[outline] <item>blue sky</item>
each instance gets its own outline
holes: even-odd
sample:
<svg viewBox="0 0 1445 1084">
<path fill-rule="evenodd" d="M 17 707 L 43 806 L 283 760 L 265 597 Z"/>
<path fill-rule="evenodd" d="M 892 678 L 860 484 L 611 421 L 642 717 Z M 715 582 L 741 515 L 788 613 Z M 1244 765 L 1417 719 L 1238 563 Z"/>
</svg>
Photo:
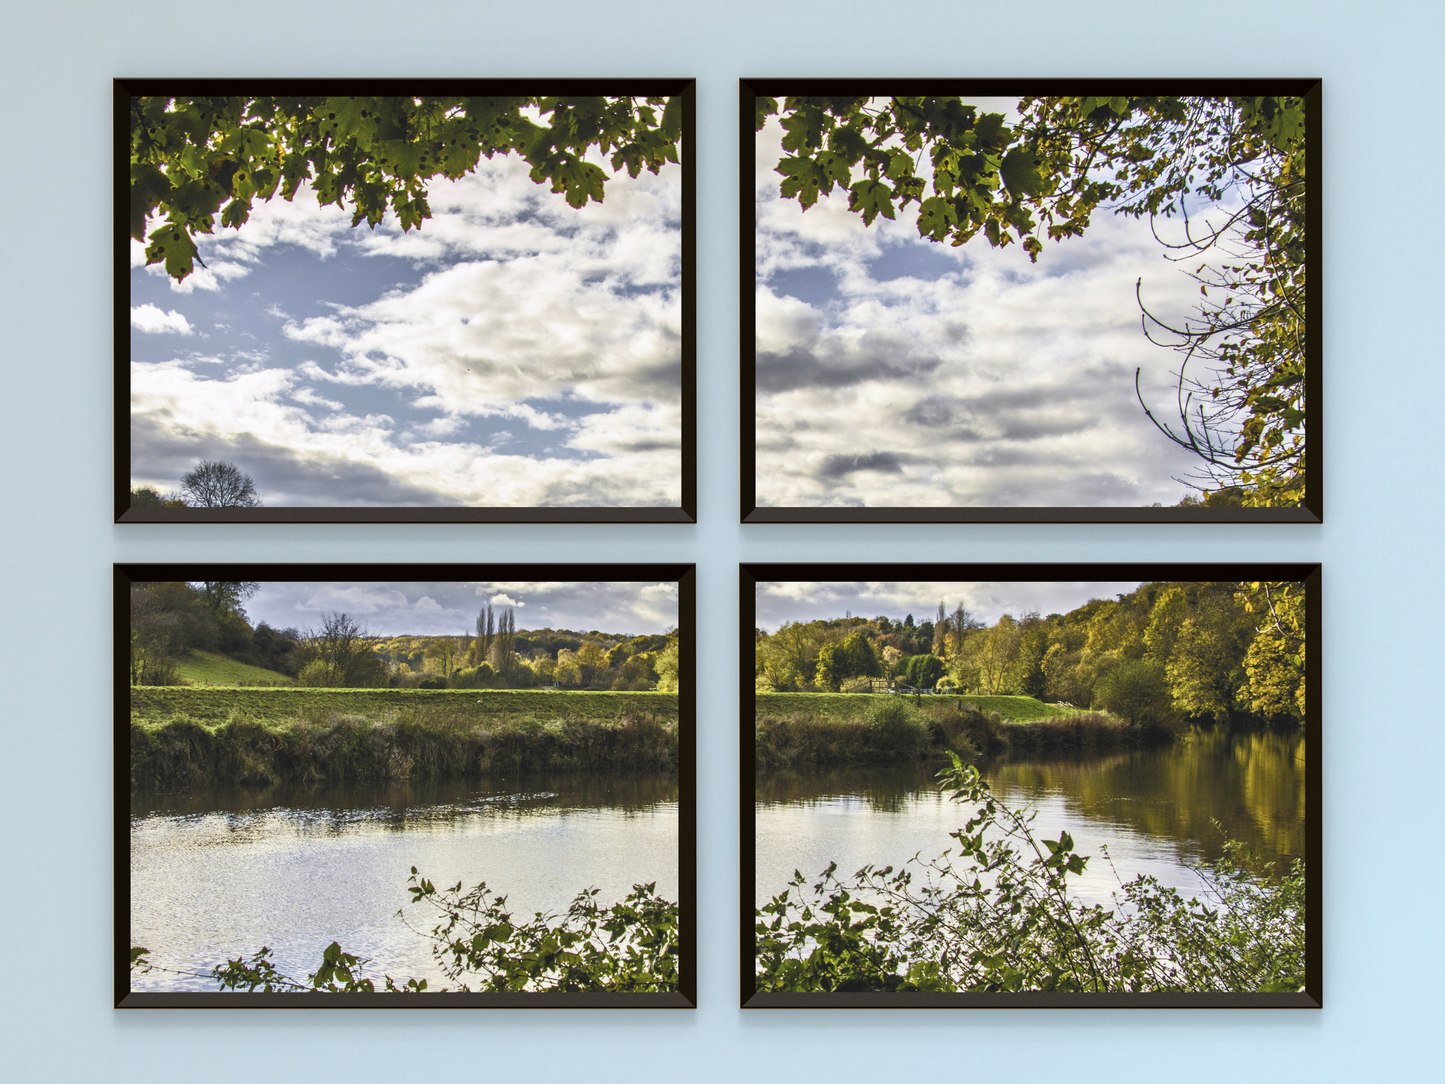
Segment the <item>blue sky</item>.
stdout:
<svg viewBox="0 0 1445 1084">
<path fill-rule="evenodd" d="M 840 188 L 807 211 L 778 194 L 782 129 L 774 116 L 755 139 L 757 495 L 760 506 L 1126 506 L 1176 503 L 1193 489 L 1176 480 L 1197 473 L 1199 461 L 1157 432 L 1134 397 L 1136 367 L 1145 399 L 1163 420 L 1170 420 L 1179 356 L 1146 340 L 1135 295 L 1136 279 L 1151 310 L 1168 319 L 1185 319 L 1198 299 L 1198 284 L 1171 261 L 1145 221 L 1099 212 L 1084 237 L 1046 245 L 1035 265 L 1017 244 L 995 251 L 980 237 L 960 247 L 923 240 L 916 231 L 917 205 L 866 228 Z M 1011 113 L 1015 99 L 974 99 L 982 110 Z M 1162 222 L 1167 236 L 1178 224 Z"/>
<path fill-rule="evenodd" d="M 178 283 L 143 262 L 141 244 L 131 243 L 132 483 L 171 491 L 200 458 L 231 460 L 253 477 L 266 505 L 677 505 L 681 494 L 680 168 L 671 164 L 658 175 L 610 175 L 604 202 L 579 210 L 528 178 L 525 162 L 510 156 L 481 161 L 476 172 L 456 182 L 436 180 L 429 191 L 434 218 L 406 234 L 390 218 L 375 230 L 350 226 L 350 211 L 320 207 L 309 190 L 257 204 L 247 225 L 198 239 L 205 269 Z"/>
<path fill-rule="evenodd" d="M 910 612 L 917 622 L 934 620 L 939 602 L 943 601 L 951 614 L 960 601 L 971 614 L 991 626 L 1005 613 L 1017 617 L 1031 610 L 1044 615 L 1069 612 L 1092 599 L 1111 599 L 1139 588 L 1139 581 L 850 581 L 829 582 L 795 581 L 778 582 L 760 581 L 755 588 L 757 626 L 771 633 L 790 622 L 840 618 L 850 611 L 854 617 L 872 618 L 880 615 L 902 621 Z"/>
<path fill-rule="evenodd" d="M 344 612 L 353 616 L 373 635 L 454 635 L 474 629 L 478 611 L 489 602 L 497 609 L 513 608 L 518 630 L 545 627 L 639 635 L 666 632 L 678 625 L 677 582 L 518 581 L 370 582 L 346 581 L 264 581 L 244 607 L 253 625 L 263 621 L 275 628 L 318 628 L 323 612 Z"/>
</svg>

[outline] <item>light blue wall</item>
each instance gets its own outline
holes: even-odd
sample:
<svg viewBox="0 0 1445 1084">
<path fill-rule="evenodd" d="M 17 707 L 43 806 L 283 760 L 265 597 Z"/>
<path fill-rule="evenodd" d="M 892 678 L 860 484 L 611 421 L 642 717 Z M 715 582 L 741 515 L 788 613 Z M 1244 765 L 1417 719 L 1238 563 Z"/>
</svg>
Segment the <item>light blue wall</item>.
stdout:
<svg viewBox="0 0 1445 1084">
<path fill-rule="evenodd" d="M 9 499 L 3 530 L 0 834 L 0 1072 L 17 1081 L 306 1080 L 870 1080 L 888 1078 L 1121 1081 L 1438 1079 L 1435 1001 L 1442 990 L 1440 612 L 1441 211 L 1440 8 L 1422 3 L 917 2 L 549 3 L 69 3 L 6 5 L 0 18 L 0 184 L 3 188 L 3 423 Z M 116 560 L 466 561 L 519 559 L 696 561 L 700 569 L 701 1008 L 694 1013 L 126 1012 L 111 1010 L 109 564 Z M 1325 1000 L 1322 1012 L 739 1013 L 736 1007 L 736 819 L 735 568 L 738 560 L 1210 560 L 1239 558 L 1324 561 Z M 690 74 L 699 77 L 700 527 L 115 527 L 111 524 L 110 77 L 117 75 L 536 75 Z M 778 75 L 1317 75 L 1325 77 L 1325 362 L 1322 449 L 1328 523 L 1322 528 L 1055 526 L 743 528 L 736 525 L 736 79 Z"/>
</svg>

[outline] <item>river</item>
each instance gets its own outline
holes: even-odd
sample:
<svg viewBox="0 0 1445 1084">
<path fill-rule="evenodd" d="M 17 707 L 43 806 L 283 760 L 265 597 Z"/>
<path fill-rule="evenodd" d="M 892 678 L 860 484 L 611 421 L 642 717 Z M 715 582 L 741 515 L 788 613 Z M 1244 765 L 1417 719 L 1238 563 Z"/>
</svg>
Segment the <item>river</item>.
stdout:
<svg viewBox="0 0 1445 1084">
<path fill-rule="evenodd" d="M 979 765 L 996 794 L 1013 808 L 1029 803 L 1037 812 L 1036 833 L 1056 839 L 1066 829 L 1081 854 L 1093 856 L 1081 878 L 1070 879 L 1085 902 L 1108 904 L 1119 883 L 1143 872 L 1193 895 L 1201 883 L 1192 866 L 1219 856 L 1225 834 L 1248 845 L 1262 862 L 1286 862 L 1305 853 L 1305 742 L 1298 734 L 1199 732 L 1173 746 L 1070 757 L 997 759 Z M 783 890 L 796 868 L 811 878 L 835 860 L 843 876 L 867 864 L 900 866 L 915 854 L 932 859 L 955 843 L 948 835 L 966 822 L 968 812 L 936 790 L 935 765 L 839 769 L 807 774 L 772 774 L 758 779 L 756 790 L 755 900 L 760 904 Z"/>
<path fill-rule="evenodd" d="M 416 925 L 430 929 L 432 913 L 410 906 L 406 883 L 412 866 L 441 887 L 483 881 L 506 897 L 519 918 L 539 910 L 563 912 L 579 890 L 596 886 L 603 904 L 622 899 L 635 883 L 656 882 L 660 896 L 678 899 L 678 792 L 675 780 L 608 774 L 413 786 L 199 791 L 178 795 L 133 795 L 131 814 L 131 944 L 150 948 L 153 962 L 180 970 L 206 970 L 225 959 L 270 946 L 279 970 L 301 980 L 318 966 L 324 946 L 337 939 L 346 951 L 372 959 L 367 975 L 428 979 L 434 988 L 445 980 L 430 957 L 429 941 L 408 929 L 395 912 L 404 907 Z M 131 977 L 133 990 L 216 990 L 209 980 L 155 972 Z"/>
</svg>

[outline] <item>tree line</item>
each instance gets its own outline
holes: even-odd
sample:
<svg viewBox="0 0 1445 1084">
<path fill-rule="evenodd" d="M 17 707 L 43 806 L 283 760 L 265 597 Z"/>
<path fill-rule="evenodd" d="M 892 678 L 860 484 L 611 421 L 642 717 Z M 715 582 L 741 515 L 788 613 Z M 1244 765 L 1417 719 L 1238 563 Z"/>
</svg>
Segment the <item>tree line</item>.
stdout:
<svg viewBox="0 0 1445 1084">
<path fill-rule="evenodd" d="M 951 611 L 941 602 L 932 621 L 853 618 L 788 623 L 770 634 L 760 629 L 755 632 L 755 683 L 761 691 L 835 691 L 866 687 L 863 679 L 884 679 L 916 688 L 980 695 L 1025 695 L 1052 702 L 1112 712 L 1135 725 L 1168 725 L 1180 722 L 1259 722 L 1298 726 L 1306 715 L 1305 601 L 1301 582 L 1150 582 L 1113 600 L 1092 600 L 1066 614 L 1005 614 L 989 627 L 959 602 Z"/>
<path fill-rule="evenodd" d="M 498 610 L 489 603 L 480 609 L 474 631 L 454 636 L 372 636 L 355 616 L 341 611 L 323 613 L 318 627 L 275 629 L 263 621 L 252 626 L 243 604 L 260 587 L 257 583 L 151 582 L 132 584 L 130 604 L 130 682 L 135 685 L 180 684 L 179 664 L 194 651 L 209 651 L 292 677 L 302 686 L 330 688 L 359 687 L 422 688 L 526 688 L 555 685 L 571 689 L 634 691 L 678 691 L 679 632 L 638 636 L 553 629 L 518 630 L 513 608 Z"/>
</svg>

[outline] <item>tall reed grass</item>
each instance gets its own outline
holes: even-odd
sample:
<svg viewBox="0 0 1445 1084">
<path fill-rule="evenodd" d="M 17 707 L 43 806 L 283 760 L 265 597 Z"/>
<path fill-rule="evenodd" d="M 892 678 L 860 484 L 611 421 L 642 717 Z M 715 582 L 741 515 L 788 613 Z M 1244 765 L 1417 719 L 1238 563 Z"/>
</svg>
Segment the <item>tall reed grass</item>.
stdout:
<svg viewBox="0 0 1445 1084">
<path fill-rule="evenodd" d="M 398 782 L 543 771 L 630 770 L 675 771 L 678 758 L 677 723 L 643 712 L 627 712 L 610 719 L 564 717 L 546 721 L 508 717 L 485 720 L 436 712 L 399 715 L 387 712 L 375 719 L 360 715 L 336 715 L 263 722 L 235 711 L 224 722 L 213 726 L 180 714 L 157 721 L 132 719 L 130 730 L 130 773 L 133 786 L 153 788 L 188 786 L 303 784 L 394 781 Z"/>
<path fill-rule="evenodd" d="M 1005 722 L 996 711 L 986 714 L 970 703 L 931 710 L 914 706 L 899 698 L 888 698 L 872 704 L 864 714 L 853 716 L 824 715 L 816 712 L 796 712 L 789 715 L 761 714 L 755 722 L 755 769 L 762 772 L 858 763 L 890 763 L 945 757 L 950 750 L 968 758 L 1011 751 L 1044 753 L 1106 749 L 1144 743 L 1150 736 L 1107 713 L 1077 712 L 1023 722 Z"/>
</svg>

